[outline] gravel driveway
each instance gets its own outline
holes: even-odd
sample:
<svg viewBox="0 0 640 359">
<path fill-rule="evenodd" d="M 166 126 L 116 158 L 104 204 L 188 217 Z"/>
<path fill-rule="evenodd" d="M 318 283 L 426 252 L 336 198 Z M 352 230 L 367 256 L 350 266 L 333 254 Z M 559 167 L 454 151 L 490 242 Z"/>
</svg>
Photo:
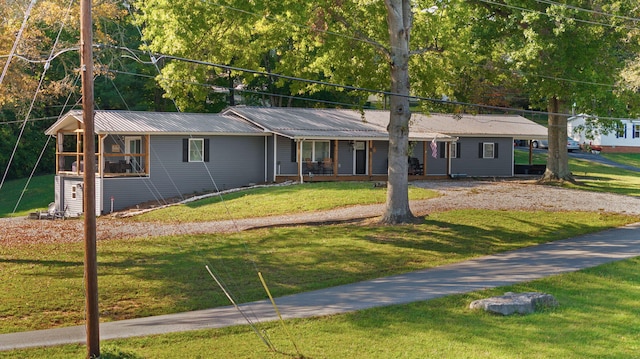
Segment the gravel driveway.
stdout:
<svg viewBox="0 0 640 359">
<path fill-rule="evenodd" d="M 636 214 L 640 215 L 640 197 L 635 197 L 567 189 L 535 184 L 535 181 L 515 180 L 483 181 L 463 180 L 441 181 L 414 181 L 413 185 L 438 191 L 442 196 L 427 200 L 415 201 L 411 203 L 412 212 L 417 215 L 425 215 L 431 212 L 467 208 L 487 209 L 565 211 L 574 210 Z M 366 205 L 318 212 L 258 218 L 196 223 L 162 224 L 158 223 L 139 223 L 106 216 L 97 219 L 97 236 L 99 240 L 125 238 L 204 233 L 225 233 L 260 227 L 283 225 L 355 220 L 376 217 L 382 214 L 384 205 Z M 0 222 L 0 244 L 7 245 L 14 243 L 43 243 L 76 242 L 82 241 L 84 236 L 83 220 L 31 220 L 24 218 L 2 218 Z"/>
</svg>

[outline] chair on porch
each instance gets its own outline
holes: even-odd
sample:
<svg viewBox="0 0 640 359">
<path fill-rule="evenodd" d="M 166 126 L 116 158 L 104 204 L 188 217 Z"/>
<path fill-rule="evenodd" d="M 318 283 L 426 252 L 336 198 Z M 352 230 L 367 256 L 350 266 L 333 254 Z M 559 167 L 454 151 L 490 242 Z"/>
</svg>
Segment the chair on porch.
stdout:
<svg viewBox="0 0 640 359">
<path fill-rule="evenodd" d="M 317 173 L 316 172 L 316 166 L 314 162 L 309 158 L 305 158 L 303 165 L 303 174 Z"/>
<path fill-rule="evenodd" d="M 328 174 L 332 175 L 333 173 L 333 163 L 331 158 L 324 158 L 321 164 L 322 166 L 322 174 Z"/>
<path fill-rule="evenodd" d="M 424 167 L 423 166 L 419 161 L 418 158 L 413 157 L 409 157 L 409 161 L 408 174 L 411 175 L 422 175 Z"/>
</svg>

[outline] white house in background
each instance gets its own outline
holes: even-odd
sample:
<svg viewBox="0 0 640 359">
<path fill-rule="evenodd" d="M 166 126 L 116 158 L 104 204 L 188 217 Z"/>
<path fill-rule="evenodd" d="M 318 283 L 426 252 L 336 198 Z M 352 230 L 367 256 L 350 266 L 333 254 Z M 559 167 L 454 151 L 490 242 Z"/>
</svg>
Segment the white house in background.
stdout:
<svg viewBox="0 0 640 359">
<path fill-rule="evenodd" d="M 629 153 L 640 153 L 640 119 L 634 120 L 622 120 L 620 125 L 617 130 L 605 135 L 600 133 L 592 139 L 587 139 L 584 131 L 573 131 L 583 125 L 588 121 L 597 121 L 597 118 L 584 114 L 579 114 L 568 119 L 568 135 L 582 145 L 587 144 L 596 145 L 602 147 L 602 151 L 608 152 Z"/>
</svg>

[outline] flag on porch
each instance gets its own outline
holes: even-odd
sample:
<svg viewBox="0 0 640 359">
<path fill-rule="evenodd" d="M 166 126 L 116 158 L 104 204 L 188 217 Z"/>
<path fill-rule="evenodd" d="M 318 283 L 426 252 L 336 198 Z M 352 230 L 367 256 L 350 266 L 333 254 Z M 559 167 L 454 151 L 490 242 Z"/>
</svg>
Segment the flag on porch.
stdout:
<svg viewBox="0 0 640 359">
<path fill-rule="evenodd" d="M 432 152 L 432 156 L 433 158 L 437 158 L 438 156 L 437 149 L 437 145 L 435 136 L 430 145 Z"/>
</svg>

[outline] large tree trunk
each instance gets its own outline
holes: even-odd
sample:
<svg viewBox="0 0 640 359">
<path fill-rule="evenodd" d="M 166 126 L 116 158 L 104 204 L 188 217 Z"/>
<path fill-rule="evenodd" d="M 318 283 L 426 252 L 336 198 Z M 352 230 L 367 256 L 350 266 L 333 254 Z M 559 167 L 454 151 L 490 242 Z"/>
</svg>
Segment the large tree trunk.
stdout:
<svg viewBox="0 0 640 359">
<path fill-rule="evenodd" d="M 411 24 L 411 8 L 409 0 L 384 0 L 387 8 L 387 19 L 390 38 L 390 58 L 391 92 L 400 96 L 390 96 L 390 119 L 388 128 L 389 136 L 388 173 L 387 199 L 384 213 L 381 219 L 381 223 L 388 224 L 404 223 L 412 221 L 414 217 L 410 210 L 408 196 L 408 163 L 409 135 L 409 120 L 411 115 L 408 98 L 410 86 L 408 70 L 409 58 L 409 36 Z"/>
<path fill-rule="evenodd" d="M 547 167 L 543 176 L 538 182 L 549 182 L 568 181 L 575 182 L 568 165 L 567 136 L 567 117 L 559 115 L 560 109 L 560 105 L 557 97 L 553 97 L 548 104 L 548 150 Z"/>
</svg>

